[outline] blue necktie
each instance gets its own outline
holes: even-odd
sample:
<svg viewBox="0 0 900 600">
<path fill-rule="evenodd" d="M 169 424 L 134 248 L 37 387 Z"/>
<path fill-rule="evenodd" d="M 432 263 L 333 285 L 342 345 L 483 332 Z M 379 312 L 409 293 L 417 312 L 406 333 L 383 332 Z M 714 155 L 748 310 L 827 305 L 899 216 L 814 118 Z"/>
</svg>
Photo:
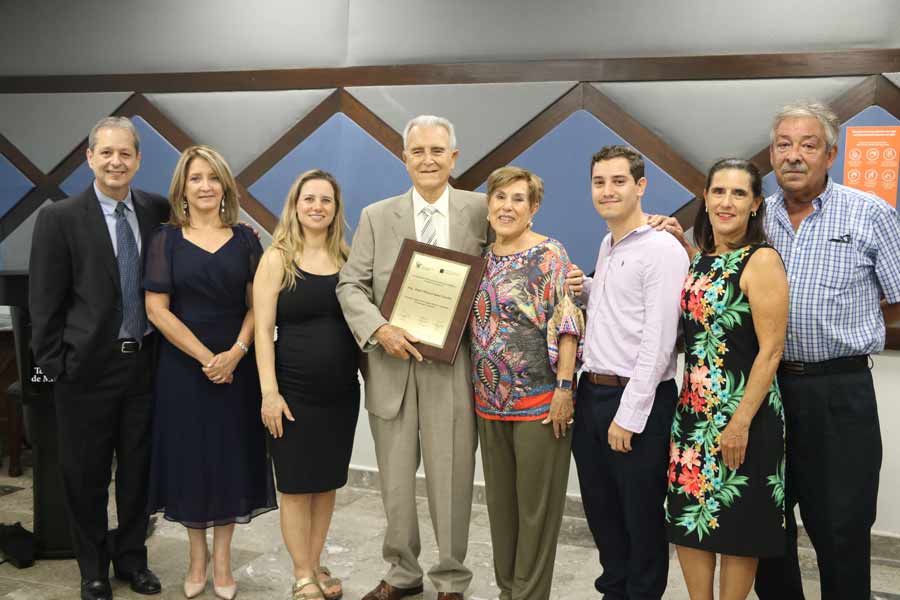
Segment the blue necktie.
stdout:
<svg viewBox="0 0 900 600">
<path fill-rule="evenodd" d="M 140 258 L 136 241 L 125 214 L 126 207 L 124 202 L 118 202 L 115 210 L 116 220 L 117 258 L 122 295 L 123 321 L 123 328 L 128 335 L 140 341 L 146 328 L 146 319 L 141 291 L 141 279 Z"/>
</svg>

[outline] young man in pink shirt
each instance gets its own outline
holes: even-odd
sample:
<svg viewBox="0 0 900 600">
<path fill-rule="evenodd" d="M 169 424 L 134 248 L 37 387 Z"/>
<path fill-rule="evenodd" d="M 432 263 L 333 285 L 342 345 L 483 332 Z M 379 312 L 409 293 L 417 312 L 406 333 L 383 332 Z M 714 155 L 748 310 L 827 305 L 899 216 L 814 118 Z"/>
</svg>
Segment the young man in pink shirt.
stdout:
<svg viewBox="0 0 900 600">
<path fill-rule="evenodd" d="M 606 600 L 661 599 L 667 583 L 668 561 L 664 507 L 670 431 L 677 399 L 675 343 L 680 315 L 680 295 L 689 264 L 685 253 L 673 236 L 648 226 L 640 204 L 647 185 L 642 156 L 624 146 L 606 146 L 593 156 L 591 166 L 591 185 L 593 205 L 611 230 L 602 241 L 593 279 L 585 281 L 583 294 L 587 299 L 587 320 L 584 349 L 584 371 L 578 385 L 573 436 L 573 452 L 577 467 L 585 513 L 598 549 L 603 570 L 594 585 Z"/>
</svg>

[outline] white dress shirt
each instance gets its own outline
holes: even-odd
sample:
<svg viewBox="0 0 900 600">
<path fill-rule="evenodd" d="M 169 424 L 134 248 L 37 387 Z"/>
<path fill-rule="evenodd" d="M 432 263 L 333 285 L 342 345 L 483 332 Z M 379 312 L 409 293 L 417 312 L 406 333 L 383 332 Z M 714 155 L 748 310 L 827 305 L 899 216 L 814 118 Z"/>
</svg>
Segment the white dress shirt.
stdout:
<svg viewBox="0 0 900 600">
<path fill-rule="evenodd" d="M 426 206 L 433 206 L 436 210 L 431 218 L 436 231 L 436 240 L 435 245 L 444 248 L 449 248 L 449 185 L 447 185 L 438 200 L 432 204 L 427 202 L 413 186 L 412 192 L 413 206 L 417 241 L 423 242 L 422 233 L 426 220 L 426 216 L 423 210 Z"/>
</svg>

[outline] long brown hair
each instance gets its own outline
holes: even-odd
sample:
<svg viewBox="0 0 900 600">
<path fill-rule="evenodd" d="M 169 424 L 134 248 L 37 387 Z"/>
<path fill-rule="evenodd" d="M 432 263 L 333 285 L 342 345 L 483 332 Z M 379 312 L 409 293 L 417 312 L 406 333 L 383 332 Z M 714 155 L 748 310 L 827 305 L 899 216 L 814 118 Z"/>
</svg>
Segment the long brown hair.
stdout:
<svg viewBox="0 0 900 600">
<path fill-rule="evenodd" d="M 273 240 L 267 252 L 278 252 L 283 267 L 281 289 L 294 289 L 298 275 L 296 268 L 302 256 L 305 239 L 303 229 L 298 219 L 296 206 L 304 184 L 312 180 L 325 180 L 332 186 L 334 192 L 335 208 L 334 217 L 328 228 L 326 246 L 329 255 L 338 266 L 343 266 L 349 254 L 349 247 L 344 239 L 345 223 L 343 201 L 340 187 L 335 177 L 326 171 L 315 169 L 301 173 L 291 186 L 284 205 L 279 222 L 273 234 Z"/>
</svg>

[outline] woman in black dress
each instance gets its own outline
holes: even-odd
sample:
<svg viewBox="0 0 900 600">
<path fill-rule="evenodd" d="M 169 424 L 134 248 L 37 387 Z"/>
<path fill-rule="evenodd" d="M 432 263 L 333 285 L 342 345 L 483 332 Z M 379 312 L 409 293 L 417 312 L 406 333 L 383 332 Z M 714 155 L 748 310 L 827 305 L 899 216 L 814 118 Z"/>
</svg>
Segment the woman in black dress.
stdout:
<svg viewBox="0 0 900 600">
<path fill-rule="evenodd" d="M 712 166 L 704 191 L 705 210 L 698 213 L 694 231 L 700 250 L 694 257 L 682 293 L 685 358 L 684 382 L 672 427 L 666 513 L 670 541 L 675 544 L 691 600 L 712 600 L 716 553 L 721 554 L 720 598 L 726 600 L 746 599 L 752 587 L 759 557 L 776 556 L 784 553 L 784 422 L 780 393 L 775 377 L 784 344 L 788 311 L 788 286 L 784 267 L 777 252 L 767 244 L 763 228 L 765 206 L 761 194 L 761 177 L 755 166 L 745 160 L 725 159 Z"/>
<path fill-rule="evenodd" d="M 264 431 L 256 419 L 259 403 L 259 382 L 252 356 L 245 357 L 253 340 L 253 312 L 249 303 L 252 280 L 262 249 L 251 229 L 237 224 L 239 211 L 236 184 L 222 156 L 210 147 L 196 146 L 186 149 L 177 164 L 170 189 L 171 221 L 155 232 L 146 249 L 145 286 L 148 318 L 162 335 L 155 386 L 155 407 L 149 505 L 150 512 L 163 511 L 166 518 L 186 525 L 190 542 L 190 565 L 184 586 L 185 595 L 192 598 L 204 591 L 209 555 L 205 529 L 213 527 L 213 582 L 216 595 L 227 600 L 235 596 L 236 588 L 230 566 L 230 546 L 235 523 L 248 523 L 254 516 L 276 508 L 272 473 L 266 455 Z"/>
<path fill-rule="evenodd" d="M 315 169 L 302 174 L 291 187 L 270 247 L 261 258 L 253 289 L 256 325 L 256 355 L 262 390 L 262 420 L 270 434 L 269 447 L 275 466 L 277 488 L 281 493 L 281 527 L 285 543 L 292 558 L 295 578 L 292 593 L 296 600 L 342 597 L 341 582 L 319 563 L 334 508 L 336 489 L 345 485 L 359 410 L 358 348 L 348 328 L 335 295 L 338 274 L 350 250 L 344 240 L 344 216 L 340 189 L 333 175 Z"/>
</svg>

